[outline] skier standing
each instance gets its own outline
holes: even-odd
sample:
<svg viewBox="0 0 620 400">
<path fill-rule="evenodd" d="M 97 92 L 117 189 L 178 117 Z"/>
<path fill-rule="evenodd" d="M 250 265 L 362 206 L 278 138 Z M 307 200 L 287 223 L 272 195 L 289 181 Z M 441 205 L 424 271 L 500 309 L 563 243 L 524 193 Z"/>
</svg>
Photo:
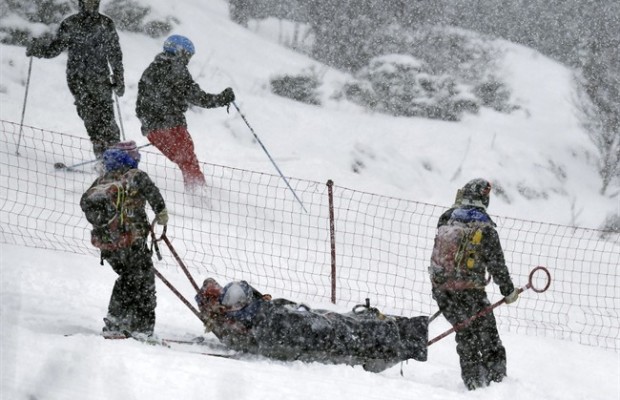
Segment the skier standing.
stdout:
<svg viewBox="0 0 620 400">
<path fill-rule="evenodd" d="M 136 112 L 142 124 L 142 132 L 154 146 L 181 169 L 186 190 L 192 192 L 205 186 L 206 182 L 195 153 L 193 140 L 188 131 L 184 114 L 190 105 L 208 108 L 228 106 L 235 98 L 232 88 L 227 88 L 219 94 L 211 94 L 204 92 L 192 77 L 187 67 L 189 61 L 195 52 L 194 44 L 187 38 L 179 35 L 171 35 L 164 43 L 163 52 L 159 53 L 143 73 L 139 82 Z"/>
<path fill-rule="evenodd" d="M 95 155 L 99 160 L 106 149 L 120 140 L 120 132 L 115 120 L 112 95 L 113 91 L 119 96 L 124 95 L 124 71 L 122 61 L 122 54 L 114 22 L 108 17 L 98 12 L 100 0 L 79 0 L 79 12 L 62 21 L 56 34 L 52 39 L 46 38 L 33 39 L 27 47 L 26 55 L 41 58 L 54 58 L 65 50 L 69 51 L 66 72 L 68 86 L 74 98 L 78 115 L 83 121 L 92 144 Z"/>
</svg>

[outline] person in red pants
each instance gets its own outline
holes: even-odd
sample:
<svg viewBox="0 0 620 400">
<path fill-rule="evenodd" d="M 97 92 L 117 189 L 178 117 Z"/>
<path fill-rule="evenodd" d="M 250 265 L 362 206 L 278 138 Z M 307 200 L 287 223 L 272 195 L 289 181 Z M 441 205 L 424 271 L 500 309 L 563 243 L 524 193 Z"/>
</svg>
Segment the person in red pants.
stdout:
<svg viewBox="0 0 620 400">
<path fill-rule="evenodd" d="M 164 41 L 163 49 L 143 73 L 138 86 L 136 113 L 142 124 L 142 132 L 152 144 L 162 152 L 166 157 L 179 166 L 182 173 L 186 190 L 192 192 L 207 185 L 196 155 L 192 138 L 187 129 L 185 113 L 190 105 L 206 108 L 225 107 L 236 99 L 232 88 L 227 88 L 219 94 L 211 94 L 204 92 L 192 77 L 187 67 L 188 62 L 195 53 L 195 47 L 188 38 L 178 35 L 172 35 Z"/>
</svg>

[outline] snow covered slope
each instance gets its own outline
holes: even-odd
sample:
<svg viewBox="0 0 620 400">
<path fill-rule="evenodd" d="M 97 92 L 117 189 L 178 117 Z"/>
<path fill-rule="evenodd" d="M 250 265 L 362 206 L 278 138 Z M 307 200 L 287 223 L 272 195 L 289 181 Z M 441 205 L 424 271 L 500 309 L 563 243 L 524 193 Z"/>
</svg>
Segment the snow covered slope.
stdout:
<svg viewBox="0 0 620 400">
<path fill-rule="evenodd" d="M 503 68 L 522 110 L 507 116 L 488 111 L 456 123 L 368 114 L 351 105 L 327 99 L 330 90 L 348 77 L 327 68 L 324 107 L 307 106 L 274 96 L 267 91 L 269 76 L 285 72 L 296 73 L 316 62 L 276 45 L 267 34 L 262 36 L 229 22 L 224 0 L 186 0 L 182 2 L 150 1 L 163 15 L 174 14 L 182 23 L 175 32 L 191 37 L 199 50 L 189 67 L 206 91 L 218 92 L 228 85 L 234 87 L 241 108 L 286 175 L 321 181 L 334 178 L 337 185 L 449 206 L 457 187 L 478 174 L 501 182 L 511 203 L 494 197 L 491 208 L 492 213 L 520 218 L 596 226 L 615 204 L 598 194 L 598 179 L 591 161 L 593 150 L 573 115 L 570 71 L 528 49 L 498 41 L 507 50 Z M 620 396 L 618 353 L 548 338 L 501 333 L 508 352 L 508 378 L 504 383 L 471 393 L 463 386 L 452 336 L 432 345 L 427 363 L 410 362 L 390 369 L 377 375 L 358 368 L 255 360 L 227 360 L 128 341 L 106 341 L 98 336 L 115 276 L 109 267 L 98 266 L 98 258 L 0 244 L 0 398 L 21 400 L 246 399 L 345 399 L 478 399 L 607 400 Z M 273 168 L 235 111 L 193 109 L 187 116 L 202 161 L 273 173 Z M 25 123 L 32 126 L 86 136 L 64 80 L 65 54 L 53 60 L 34 60 Z M 122 32 L 121 41 L 125 54 L 127 93 L 120 101 L 127 136 L 144 144 L 134 112 L 137 82 L 141 73 L 161 47 L 161 41 Z M 20 122 L 28 65 L 23 48 L 0 46 L 0 119 Z M 156 335 L 165 336 L 202 335 L 200 323 L 159 281 Z M 165 276 L 185 293 L 192 293 L 184 274 L 169 268 Z M 433 336 L 449 328 L 440 317 L 430 327 Z M 350 166 L 361 160 L 365 166 L 357 175 Z M 311 304 L 326 309 L 330 304 Z"/>
<path fill-rule="evenodd" d="M 497 215 L 598 228 L 607 213 L 618 211 L 618 199 L 599 195 L 600 182 L 594 163 L 596 151 L 579 124 L 574 105 L 575 94 L 570 70 L 532 50 L 499 40 L 494 43 L 506 54 L 500 62 L 501 77 L 513 90 L 512 101 L 522 108 L 509 115 L 486 109 L 457 123 L 411 118 L 398 118 L 366 112 L 347 102 L 329 98 L 349 77 L 277 44 L 275 21 L 254 23 L 247 29 L 232 23 L 227 17 L 227 3 L 221 0 L 174 3 L 158 0 L 149 4 L 162 15 L 174 15 L 181 22 L 174 32 L 188 36 L 195 42 L 197 53 L 190 63 L 190 71 L 207 92 L 217 93 L 228 86 L 234 87 L 241 110 L 286 175 L 323 182 L 331 178 L 339 186 L 443 205 L 451 205 L 456 189 L 472 178 L 480 176 L 499 183 L 505 195 L 493 197 L 490 212 Z M 201 161 L 272 173 L 274 169 L 235 110 L 228 114 L 222 109 L 193 109 L 188 114 L 189 129 L 195 140 Z M 85 136 L 83 126 L 76 114 L 64 77 L 66 54 L 50 60 L 34 59 L 25 120 L 27 125 Z M 139 76 L 161 48 L 163 40 L 130 33 L 120 33 L 125 60 L 127 89 L 121 100 L 122 119 L 129 138 L 144 142 L 134 110 Z M 0 118 L 20 122 L 28 64 L 23 48 L 2 45 L 1 59 Z M 296 74 L 312 66 L 324 73 L 323 107 L 311 106 L 273 95 L 269 90 L 269 77 L 283 73 Z M 356 174 L 353 164 L 363 164 Z"/>
</svg>

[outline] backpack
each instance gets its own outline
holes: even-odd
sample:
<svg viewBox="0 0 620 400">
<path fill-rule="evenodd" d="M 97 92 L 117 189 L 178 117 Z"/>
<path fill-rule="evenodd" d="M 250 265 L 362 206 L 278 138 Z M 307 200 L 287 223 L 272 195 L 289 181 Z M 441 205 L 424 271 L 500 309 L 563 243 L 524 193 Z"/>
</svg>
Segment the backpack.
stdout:
<svg viewBox="0 0 620 400">
<path fill-rule="evenodd" d="M 440 226 L 436 236 L 429 269 L 430 276 L 434 286 L 446 285 L 450 286 L 471 287 L 480 280 L 480 274 L 484 282 L 484 268 L 476 264 L 476 257 L 483 235 L 480 224 L 453 223 Z"/>
<path fill-rule="evenodd" d="M 105 179 L 87 190 L 82 199 L 80 204 L 87 220 L 94 227 L 91 231 L 91 243 L 99 249 L 112 251 L 130 247 L 140 236 L 135 228 L 135 223 L 132 210 L 132 203 L 129 188 L 129 182 L 137 169 L 132 169 L 115 179 Z"/>
</svg>

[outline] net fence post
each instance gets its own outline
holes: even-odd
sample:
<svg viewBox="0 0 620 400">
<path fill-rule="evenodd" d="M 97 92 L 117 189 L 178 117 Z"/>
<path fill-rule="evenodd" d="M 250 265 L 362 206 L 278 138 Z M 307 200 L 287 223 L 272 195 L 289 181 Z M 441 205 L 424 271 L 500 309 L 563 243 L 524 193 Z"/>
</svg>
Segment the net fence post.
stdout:
<svg viewBox="0 0 620 400">
<path fill-rule="evenodd" d="M 330 178 L 326 184 L 328 188 L 329 210 L 330 241 L 331 253 L 331 302 L 336 305 L 336 249 L 335 232 L 334 213 L 333 190 L 333 182 Z"/>
</svg>

